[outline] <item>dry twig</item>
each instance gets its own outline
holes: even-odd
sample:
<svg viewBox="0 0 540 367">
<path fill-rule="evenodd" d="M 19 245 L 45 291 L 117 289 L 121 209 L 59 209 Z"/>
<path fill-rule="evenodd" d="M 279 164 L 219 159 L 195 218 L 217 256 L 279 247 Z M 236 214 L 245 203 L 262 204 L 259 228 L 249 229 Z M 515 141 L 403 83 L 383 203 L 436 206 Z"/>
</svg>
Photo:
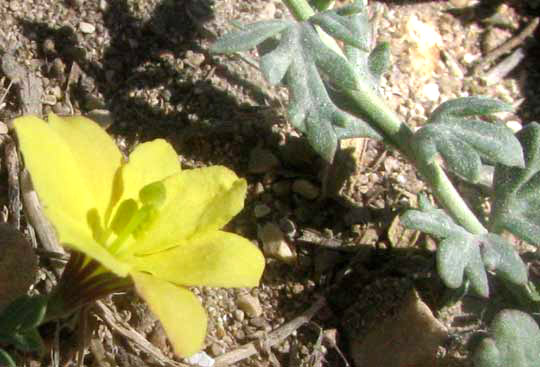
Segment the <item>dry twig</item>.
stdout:
<svg viewBox="0 0 540 367">
<path fill-rule="evenodd" d="M 49 252 L 65 254 L 64 249 L 59 245 L 55 231 L 44 215 L 40 205 L 38 197 L 35 191 L 33 190 L 28 172 L 25 170 L 21 172 L 20 179 L 20 183 L 22 190 L 22 195 L 26 216 L 28 220 L 34 228 L 44 248 Z"/>
<path fill-rule="evenodd" d="M 98 316 L 115 332 L 119 334 L 140 348 L 140 350 L 152 357 L 155 361 L 164 366 L 181 367 L 190 367 L 188 365 L 175 361 L 167 357 L 157 348 L 128 324 L 123 321 L 118 319 L 111 309 L 101 301 L 97 301 L 96 306 L 98 310 Z"/>
<path fill-rule="evenodd" d="M 221 367 L 228 366 L 249 357 L 258 353 L 262 346 L 266 348 L 269 348 L 281 342 L 289 336 L 296 330 L 311 320 L 317 313 L 321 309 L 326 305 L 326 301 L 324 297 L 320 297 L 312 306 L 299 316 L 268 334 L 265 340 L 261 340 L 249 343 L 242 346 L 237 349 L 224 354 L 216 358 L 214 367 Z"/>
<path fill-rule="evenodd" d="M 9 223 L 18 230 L 20 229 L 20 217 L 21 203 L 20 196 L 19 173 L 19 161 L 16 146 L 13 140 L 7 134 L 4 138 L 4 152 L 5 160 L 8 176 L 8 199 Z"/>
<path fill-rule="evenodd" d="M 519 34 L 505 42 L 499 47 L 495 49 L 489 53 L 474 67 L 473 71 L 474 75 L 480 73 L 484 67 L 508 52 L 517 47 L 525 41 L 525 39 L 533 34 L 540 21 L 540 18 L 537 17 L 530 21 L 528 25 Z"/>
</svg>

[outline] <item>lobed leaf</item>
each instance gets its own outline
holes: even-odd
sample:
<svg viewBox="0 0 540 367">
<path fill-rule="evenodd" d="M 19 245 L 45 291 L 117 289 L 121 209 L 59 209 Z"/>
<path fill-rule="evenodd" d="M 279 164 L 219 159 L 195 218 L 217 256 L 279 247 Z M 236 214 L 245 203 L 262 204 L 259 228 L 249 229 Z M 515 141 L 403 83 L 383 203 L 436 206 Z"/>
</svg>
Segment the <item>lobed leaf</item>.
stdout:
<svg viewBox="0 0 540 367">
<path fill-rule="evenodd" d="M 508 282 L 518 285 L 526 285 L 528 281 L 528 273 L 527 268 L 520 257 L 511 244 L 498 235 L 490 233 L 482 235 L 476 236 L 480 246 L 483 261 L 487 269 L 495 272 L 496 275 Z"/>
<path fill-rule="evenodd" d="M 470 233 L 456 223 L 442 210 L 433 208 L 426 200 L 422 199 L 423 210 L 409 210 L 401 216 L 400 221 L 405 227 L 422 231 L 441 239 L 437 252 L 437 268 L 443 282 L 450 288 L 458 288 L 462 285 L 464 277 L 468 279 L 474 290 L 481 296 L 488 297 L 489 291 L 486 270 L 493 272 L 499 278 L 514 285 L 526 285 L 528 281 L 527 274 L 527 268 L 513 247 L 501 237 L 493 233 L 477 235 Z"/>
<path fill-rule="evenodd" d="M 440 107 L 436 109 L 429 121 L 430 122 L 415 133 L 413 144 L 418 158 L 430 163 L 441 157 L 446 162 L 447 168 L 471 182 L 478 182 L 481 178 L 483 160 L 494 162 L 508 166 L 522 167 L 524 163 L 523 154 L 518 139 L 513 135 L 512 131 L 504 126 L 476 120 L 468 120 L 461 118 L 473 114 L 477 115 L 502 110 L 506 105 L 492 99 L 473 97 L 467 97 L 443 103 Z"/>
<path fill-rule="evenodd" d="M 335 11 L 325 11 L 315 15 L 310 18 L 310 22 L 319 26 L 326 32 L 335 38 L 340 40 L 352 46 L 365 51 L 369 51 L 369 46 L 366 41 L 365 37 L 358 37 L 358 36 L 351 24 L 351 19 L 348 17 L 344 17 L 340 15 Z"/>
<path fill-rule="evenodd" d="M 459 288 L 462 284 L 464 275 L 466 275 L 474 290 L 480 295 L 484 297 L 489 297 L 489 289 L 487 277 L 478 246 L 474 242 L 472 236 L 454 236 L 441 241 L 437 253 L 437 267 L 439 274 L 446 285 L 451 288 Z"/>
<path fill-rule="evenodd" d="M 372 56 L 373 75 L 368 65 L 369 49 L 372 36 L 371 28 L 362 2 L 358 1 L 344 7 L 319 13 L 305 22 L 285 22 L 281 21 L 259 22 L 226 35 L 212 46 L 211 52 L 232 52 L 246 50 L 259 44 L 260 62 L 261 70 L 268 81 L 273 85 L 284 81 L 289 90 L 288 116 L 293 126 L 305 134 L 315 151 L 328 161 L 332 161 L 340 139 L 356 137 L 368 137 L 381 139 L 380 133 L 363 120 L 350 114 L 337 105 L 334 98 L 342 89 L 358 89 L 359 83 L 366 83 L 374 89 L 378 88 L 377 82 L 383 69 L 385 51 L 383 47 Z M 322 41 L 314 26 L 319 26 L 333 36 L 344 41 L 347 59 L 339 55 Z M 279 41 L 270 38 L 279 34 Z M 353 48 L 359 53 L 355 59 Z M 328 94 L 331 87 L 333 95 Z M 270 40 L 276 41 L 270 46 Z"/>
<path fill-rule="evenodd" d="M 468 97 L 458 98 L 444 102 L 432 112 L 429 121 L 431 123 L 436 123 L 448 120 L 476 115 L 486 115 L 498 112 L 513 110 L 512 106 L 503 102 L 491 98 L 480 96 L 472 96 Z"/>
<path fill-rule="evenodd" d="M 525 313 L 517 310 L 503 310 L 496 315 L 489 328 L 489 336 L 483 339 L 478 346 L 474 354 L 474 360 L 475 366 L 482 367 L 504 367 L 508 366 L 517 367 L 537 367 L 540 360 L 540 330 L 534 319 Z"/>
<path fill-rule="evenodd" d="M 462 236 L 468 233 L 462 227 L 458 225 L 441 209 L 433 208 L 425 211 L 417 210 L 409 210 L 400 217 L 400 222 L 406 227 L 424 232 L 439 238 L 447 238 L 453 236 Z"/>
<path fill-rule="evenodd" d="M 368 64 L 369 70 L 374 77 L 379 80 L 382 75 L 389 69 L 390 65 L 390 57 L 391 53 L 390 49 L 390 45 L 388 42 L 378 43 L 369 55 L 368 60 Z"/>
<path fill-rule="evenodd" d="M 250 50 L 265 40 L 278 34 L 293 23 L 289 21 L 279 20 L 271 20 L 267 21 L 262 21 L 247 25 L 246 25 L 240 30 L 232 31 L 226 34 L 219 39 L 209 48 L 212 53 L 230 53 Z"/>
<path fill-rule="evenodd" d="M 515 135 L 523 147 L 525 164 L 523 168 L 519 167 L 509 167 L 499 164 L 495 166 L 494 181 L 494 189 L 493 206 L 490 217 L 490 231 L 499 232 L 506 230 L 526 241 L 540 247 L 540 124 L 533 121 Z"/>
</svg>

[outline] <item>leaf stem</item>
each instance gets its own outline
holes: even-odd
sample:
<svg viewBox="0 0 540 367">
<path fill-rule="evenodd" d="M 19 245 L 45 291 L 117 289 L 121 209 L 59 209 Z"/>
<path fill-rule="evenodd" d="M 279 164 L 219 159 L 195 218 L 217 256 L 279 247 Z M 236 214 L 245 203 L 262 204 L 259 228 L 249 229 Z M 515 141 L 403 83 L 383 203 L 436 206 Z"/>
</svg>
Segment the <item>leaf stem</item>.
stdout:
<svg viewBox="0 0 540 367">
<path fill-rule="evenodd" d="M 367 117 L 370 123 L 384 134 L 389 143 L 395 146 L 414 164 L 433 191 L 440 204 L 444 206 L 457 222 L 472 233 L 478 234 L 487 232 L 485 228 L 468 206 L 451 182 L 438 162 L 428 163 L 417 160 L 414 151 L 411 146 L 413 132 L 386 104 L 383 99 L 367 86 L 359 85 L 356 90 L 345 90 L 346 95 L 351 99 L 353 110 L 348 111 L 362 118 Z M 282 0 L 297 20 L 304 21 L 315 14 L 306 0 Z M 327 39 L 322 40 L 331 47 Z M 331 39 L 332 43 L 337 46 L 335 40 Z"/>
</svg>

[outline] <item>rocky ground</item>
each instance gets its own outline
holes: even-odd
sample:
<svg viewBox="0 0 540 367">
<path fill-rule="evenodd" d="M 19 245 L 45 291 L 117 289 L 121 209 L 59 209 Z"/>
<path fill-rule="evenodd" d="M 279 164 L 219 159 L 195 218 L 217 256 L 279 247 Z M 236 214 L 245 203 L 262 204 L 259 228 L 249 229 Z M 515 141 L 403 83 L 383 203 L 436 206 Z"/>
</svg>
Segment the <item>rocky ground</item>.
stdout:
<svg viewBox="0 0 540 367">
<path fill-rule="evenodd" d="M 289 16 L 281 1 L 185 0 L 5 0 L 0 3 L 0 44 L 3 74 L 0 83 L 0 120 L 6 123 L 25 112 L 87 115 L 101 122 L 116 139 L 122 150 L 128 153 L 136 143 L 159 137 L 167 139 L 181 155 L 184 168 L 221 164 L 229 167 L 249 181 L 249 194 L 243 211 L 227 228 L 256 242 L 267 255 L 267 267 L 260 287 L 253 289 L 195 289 L 209 313 L 210 325 L 204 351 L 197 360 L 175 361 L 159 324 L 134 294 L 117 295 L 88 310 L 84 339 L 77 328 L 64 328 L 55 342 L 54 330 L 43 330 L 51 352 L 40 361 L 35 355 L 16 355 L 23 366 L 144 366 L 194 364 L 224 366 L 468 366 L 466 342 L 486 324 L 472 310 L 483 305 L 478 299 L 452 305 L 434 270 L 434 241 L 402 228 L 396 218 L 405 208 L 416 205 L 416 194 L 426 188 L 413 169 L 394 151 L 377 142 L 361 139 L 343 142 L 324 197 L 320 179 L 323 163 L 285 119 L 286 89 L 268 86 L 258 71 L 254 52 L 231 56 L 210 55 L 207 50 L 210 44 L 232 27 L 231 20 L 245 22 Z M 499 4 L 469 0 L 435 1 L 387 1 L 370 1 L 378 40 L 390 41 L 393 65 L 382 81 L 382 91 L 389 104 L 412 126 L 420 126 L 439 103 L 454 97 L 483 94 L 514 104 L 516 112 L 497 116 L 514 130 L 537 117 L 539 94 L 538 46 L 530 36 L 517 42 L 493 62 L 478 65 L 508 40 L 519 35 L 535 18 L 534 9 L 522 2 Z M 8 67 L 14 63 L 23 66 L 42 88 L 31 88 L 38 102 L 30 106 L 20 99 L 22 88 Z M 487 202 L 485 192 L 465 185 L 461 188 L 480 213 Z M 5 218 L 11 219 L 7 192 L 8 178 L 3 164 L 2 189 Z M 504 74 L 495 68 L 509 54 L 519 64 Z M 43 289 L 49 270 L 43 265 L 35 290 Z M 30 234 L 24 216 L 21 229 Z"/>
</svg>

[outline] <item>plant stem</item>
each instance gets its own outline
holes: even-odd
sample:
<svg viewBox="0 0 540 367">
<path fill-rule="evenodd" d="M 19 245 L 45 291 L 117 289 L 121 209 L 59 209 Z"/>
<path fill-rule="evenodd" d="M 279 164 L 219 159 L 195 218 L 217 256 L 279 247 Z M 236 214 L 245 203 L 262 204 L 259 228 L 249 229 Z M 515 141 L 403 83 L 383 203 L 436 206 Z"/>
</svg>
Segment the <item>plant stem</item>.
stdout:
<svg viewBox="0 0 540 367">
<path fill-rule="evenodd" d="M 480 234 L 487 231 L 467 205 L 447 176 L 438 162 L 426 163 L 417 159 L 411 144 L 413 136 L 412 130 L 402 122 L 395 112 L 388 108 L 380 96 L 366 86 L 360 85 L 357 90 L 345 90 L 346 95 L 351 99 L 353 111 L 348 111 L 362 118 L 367 116 L 370 123 L 382 132 L 392 145 L 396 146 L 417 168 L 425 180 L 432 189 L 435 196 L 438 200 L 448 211 L 458 223 L 472 233 Z M 315 13 L 306 0 L 282 0 L 297 20 L 305 21 Z M 333 48 L 338 44 L 332 38 L 329 45 L 327 39 L 322 40 Z"/>
<path fill-rule="evenodd" d="M 304 21 L 310 18 L 315 13 L 311 7 L 306 0 L 283 0 L 283 2 L 287 7 L 291 13 L 296 19 L 300 21 Z"/>
</svg>

